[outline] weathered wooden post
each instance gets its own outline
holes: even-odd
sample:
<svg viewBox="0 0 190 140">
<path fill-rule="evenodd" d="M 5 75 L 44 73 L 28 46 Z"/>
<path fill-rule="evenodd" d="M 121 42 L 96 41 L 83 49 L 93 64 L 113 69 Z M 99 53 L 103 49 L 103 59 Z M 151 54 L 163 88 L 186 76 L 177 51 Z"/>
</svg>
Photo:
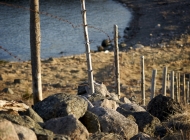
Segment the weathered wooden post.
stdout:
<svg viewBox="0 0 190 140">
<path fill-rule="evenodd" d="M 151 87 L 151 98 L 149 99 L 153 99 L 155 96 L 156 82 L 156 80 L 157 70 L 153 70 L 152 73 Z"/>
<path fill-rule="evenodd" d="M 188 105 L 189 102 L 189 81 L 187 81 L 187 98 L 186 101 Z"/>
<path fill-rule="evenodd" d="M 170 85 L 171 87 L 170 80 L 170 74 L 168 72 L 167 77 L 167 89 L 171 90 L 170 89 Z"/>
<path fill-rule="evenodd" d="M 115 68 L 115 81 L 116 89 L 116 93 L 120 99 L 120 78 L 119 63 L 119 55 L 118 40 L 118 26 L 116 25 L 114 25 L 114 45 L 115 43 L 114 50 L 114 54 Z"/>
<path fill-rule="evenodd" d="M 87 61 L 88 73 L 88 80 L 90 88 L 90 92 L 91 94 L 94 93 L 94 86 L 93 73 L 91 60 L 90 45 L 88 33 L 88 27 L 86 17 L 86 11 L 85 4 L 85 0 L 81 0 L 81 7 L 83 22 L 84 36 L 86 43 L 85 42 L 86 46 L 85 44 L 86 48 L 86 57 Z"/>
<path fill-rule="evenodd" d="M 183 74 L 183 96 L 184 104 L 186 104 L 186 89 L 185 91 L 186 85 L 185 74 Z"/>
<path fill-rule="evenodd" d="M 179 95 L 178 100 L 179 98 L 178 102 L 181 102 L 181 83 L 180 79 L 181 81 L 180 74 L 179 72 L 178 75 L 178 90 L 177 88 Z"/>
<path fill-rule="evenodd" d="M 174 98 L 174 71 L 171 71 L 171 85 L 170 96 L 173 100 Z"/>
<path fill-rule="evenodd" d="M 141 56 L 141 86 L 142 100 L 142 104 L 145 105 L 145 78 L 144 65 L 144 56 Z"/>
<path fill-rule="evenodd" d="M 33 102 L 34 104 L 42 100 L 42 90 L 41 73 L 41 62 L 40 51 L 41 41 L 40 24 L 39 7 L 39 0 L 30 0 L 30 36 L 30 43 L 31 57 L 32 75 L 32 80 L 33 98 Z"/>
<path fill-rule="evenodd" d="M 162 93 L 165 97 L 166 95 L 166 90 L 167 76 L 167 67 L 164 67 L 163 71 L 163 75 L 162 88 Z"/>
<path fill-rule="evenodd" d="M 179 102 L 179 96 L 178 83 L 179 83 L 178 79 L 178 75 L 177 71 L 175 75 L 176 83 L 176 101 Z"/>
</svg>

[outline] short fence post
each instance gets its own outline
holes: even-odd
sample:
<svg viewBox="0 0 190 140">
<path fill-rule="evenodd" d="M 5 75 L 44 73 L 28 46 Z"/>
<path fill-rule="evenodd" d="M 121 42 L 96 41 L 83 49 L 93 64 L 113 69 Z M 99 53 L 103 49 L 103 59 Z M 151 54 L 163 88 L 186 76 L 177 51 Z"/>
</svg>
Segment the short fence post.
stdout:
<svg viewBox="0 0 190 140">
<path fill-rule="evenodd" d="M 188 105 L 189 102 L 189 81 L 187 81 L 187 100 L 186 101 Z"/>
<path fill-rule="evenodd" d="M 164 67 L 163 72 L 163 78 L 162 89 L 162 93 L 165 97 L 166 95 L 166 89 L 167 75 L 167 67 Z"/>
<path fill-rule="evenodd" d="M 114 25 L 114 45 L 115 43 L 114 52 L 115 67 L 115 81 L 116 89 L 116 93 L 120 99 L 120 79 L 119 64 L 119 55 L 118 40 L 118 26 L 116 25 Z"/>
<path fill-rule="evenodd" d="M 93 73 L 91 60 L 90 45 L 88 33 L 88 27 L 86 17 L 86 11 L 85 4 L 85 0 L 81 0 L 81 8 L 83 20 L 83 22 L 84 36 L 86 43 L 85 42 L 86 46 L 85 44 L 86 48 L 86 57 L 87 61 L 88 73 L 88 79 L 90 90 L 91 95 L 93 92 L 94 94 L 94 86 Z"/>
<path fill-rule="evenodd" d="M 183 96 L 184 104 L 186 104 L 186 93 L 185 89 L 186 87 L 185 86 L 186 82 L 185 78 L 185 74 L 183 74 Z"/>
<path fill-rule="evenodd" d="M 179 102 L 179 96 L 178 83 L 179 83 L 178 80 L 178 73 L 175 74 L 176 84 L 176 101 Z"/>
<path fill-rule="evenodd" d="M 151 101 L 155 96 L 156 82 L 156 80 L 157 70 L 153 70 L 152 73 L 151 87 L 151 99 L 150 97 Z"/>
<path fill-rule="evenodd" d="M 145 105 L 145 79 L 144 66 L 144 56 L 141 56 L 141 85 L 142 99 L 142 104 Z"/>
<path fill-rule="evenodd" d="M 178 89 L 177 89 L 179 94 L 178 101 L 179 102 L 181 102 L 181 86 L 180 79 L 181 81 L 180 74 L 179 72 L 178 74 Z"/>
<path fill-rule="evenodd" d="M 170 81 L 171 79 L 171 85 L 170 96 L 173 100 L 174 98 L 174 71 L 171 71 L 171 77 Z"/>
<path fill-rule="evenodd" d="M 170 74 L 168 72 L 167 77 L 167 89 L 171 90 L 170 89 L 170 84 L 171 86 L 170 81 Z"/>
</svg>

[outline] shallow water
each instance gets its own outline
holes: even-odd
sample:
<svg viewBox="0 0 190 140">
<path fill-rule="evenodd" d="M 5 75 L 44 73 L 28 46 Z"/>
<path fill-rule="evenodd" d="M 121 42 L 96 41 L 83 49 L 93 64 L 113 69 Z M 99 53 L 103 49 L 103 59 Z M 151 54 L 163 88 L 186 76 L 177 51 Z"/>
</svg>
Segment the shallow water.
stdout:
<svg viewBox="0 0 190 140">
<path fill-rule="evenodd" d="M 46 15 L 40 14 L 41 24 L 41 58 L 43 59 L 53 57 L 65 56 L 84 53 L 85 51 L 83 28 L 82 26 L 74 28 L 66 22 L 60 21 L 58 19 L 52 18 Z M 30 60 L 30 51 L 29 28 L 29 11 L 17 8 L 0 5 L 0 46 L 6 49 L 14 55 L 18 57 L 22 60 Z M 114 24 L 117 24 L 119 28 L 119 33 L 122 37 L 124 29 L 128 24 L 131 18 L 131 14 L 129 10 L 120 3 L 110 0 L 86 0 L 87 17 L 87 21 L 88 25 L 101 29 L 109 35 L 112 40 L 113 38 L 113 28 Z M 82 24 L 81 5 L 79 0 L 40 0 L 40 10 L 62 18 L 62 19 L 70 21 L 75 26 Z M 97 50 L 97 46 L 100 45 L 102 40 L 108 38 L 107 35 L 100 31 L 89 27 L 89 36 L 91 43 L 91 50 Z M 7 60 L 18 61 L 15 59 L 7 53 L 0 49 L 0 59 Z M 13 4 L 18 5 L 29 8 L 29 1 L 21 1 Z M 64 52 L 61 55 L 60 52 Z"/>
</svg>

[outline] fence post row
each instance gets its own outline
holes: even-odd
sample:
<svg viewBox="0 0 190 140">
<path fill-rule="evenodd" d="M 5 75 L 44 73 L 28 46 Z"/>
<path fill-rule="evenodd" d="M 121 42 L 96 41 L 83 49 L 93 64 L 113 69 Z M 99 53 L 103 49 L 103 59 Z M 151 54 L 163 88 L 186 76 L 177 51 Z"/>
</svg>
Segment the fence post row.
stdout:
<svg viewBox="0 0 190 140">
<path fill-rule="evenodd" d="M 145 79 L 144 66 L 144 56 L 141 56 L 141 88 L 142 100 L 142 104 L 145 105 Z"/>
<path fill-rule="evenodd" d="M 90 88 L 90 94 L 94 93 L 94 86 L 93 73 L 91 60 L 90 45 L 88 33 L 88 27 L 86 17 L 86 11 L 85 4 L 85 0 L 81 0 L 81 10 L 83 21 L 84 36 L 86 43 L 85 42 L 86 50 L 86 57 L 87 61 L 88 73 L 88 80 Z"/>
<path fill-rule="evenodd" d="M 167 76 L 167 67 L 164 67 L 163 72 L 163 78 L 162 89 L 162 93 L 165 97 L 166 95 L 166 90 Z"/>
<path fill-rule="evenodd" d="M 173 100 L 174 98 L 174 71 L 171 71 L 171 80 L 170 78 L 171 82 L 171 86 L 170 89 L 171 87 L 170 92 L 170 96 Z"/>
<path fill-rule="evenodd" d="M 156 82 L 156 80 L 157 70 L 153 70 L 152 72 L 152 76 L 151 87 L 151 98 L 152 100 L 155 96 Z"/>
<path fill-rule="evenodd" d="M 41 41 L 40 24 L 39 7 L 39 0 L 31 0 L 30 3 L 30 9 L 32 9 L 30 12 L 30 45 L 31 57 L 32 75 L 32 80 L 33 98 L 33 102 L 34 104 L 42 100 L 42 91 L 41 74 L 41 66 L 40 49 Z"/>
<path fill-rule="evenodd" d="M 116 93 L 120 99 L 120 79 L 119 64 L 119 55 L 118 40 L 118 26 L 116 25 L 114 25 L 114 45 L 115 43 L 114 50 L 114 54 L 115 68 L 115 81 L 116 89 Z"/>
</svg>

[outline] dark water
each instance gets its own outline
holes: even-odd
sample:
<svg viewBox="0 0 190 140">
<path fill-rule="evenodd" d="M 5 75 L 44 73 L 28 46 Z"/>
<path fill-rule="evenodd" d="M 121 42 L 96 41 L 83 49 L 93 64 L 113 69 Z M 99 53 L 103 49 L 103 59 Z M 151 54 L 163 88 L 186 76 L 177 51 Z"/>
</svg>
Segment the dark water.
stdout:
<svg viewBox="0 0 190 140">
<path fill-rule="evenodd" d="M 74 28 L 66 22 L 60 21 L 58 19 L 52 18 L 46 15 L 40 14 L 41 24 L 41 58 L 43 59 L 51 57 L 58 57 L 63 55 L 65 56 L 84 53 L 85 51 L 84 39 L 83 30 L 82 26 Z M 29 28 L 29 11 L 17 8 L 5 6 L 0 4 L 0 46 L 6 49 L 10 52 L 23 60 L 30 60 L 30 51 Z M 114 24 L 117 24 L 119 28 L 119 33 L 122 37 L 124 29 L 128 24 L 131 17 L 129 10 L 121 4 L 117 2 L 110 0 L 86 0 L 87 17 L 87 21 L 88 25 L 93 26 L 102 30 L 108 34 L 112 40 L 113 36 L 113 28 Z M 82 24 L 81 5 L 80 0 L 40 0 L 40 11 L 48 12 L 53 15 L 58 16 L 65 20 L 71 21 L 73 25 L 77 26 Z M 103 33 L 98 30 L 89 27 L 89 36 L 91 43 L 91 50 L 97 50 L 97 46 L 100 45 L 102 40 L 108 37 Z M 0 48 L 0 59 L 7 60 L 18 61 L 1 49 Z M 29 0 L 12 3 L 15 5 L 18 5 L 29 8 Z M 64 52 L 61 55 L 60 52 Z"/>
</svg>

